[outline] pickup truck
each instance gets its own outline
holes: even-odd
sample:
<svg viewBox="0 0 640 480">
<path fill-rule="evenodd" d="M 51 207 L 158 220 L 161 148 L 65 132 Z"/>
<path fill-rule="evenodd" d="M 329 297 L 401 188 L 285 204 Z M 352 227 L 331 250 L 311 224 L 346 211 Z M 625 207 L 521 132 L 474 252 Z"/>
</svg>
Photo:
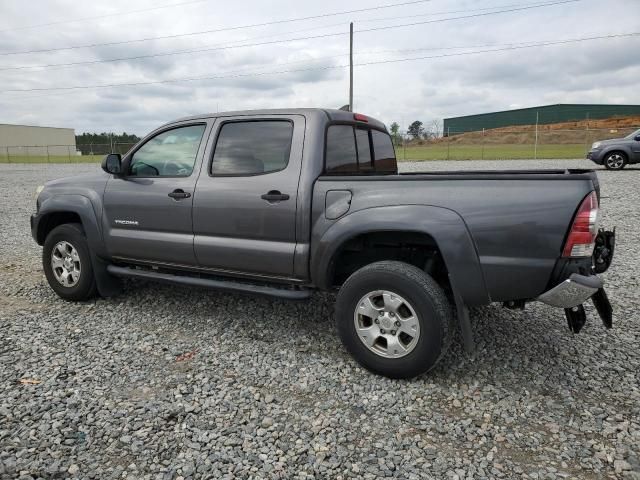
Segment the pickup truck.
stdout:
<svg viewBox="0 0 640 480">
<path fill-rule="evenodd" d="M 587 155 L 588 159 L 599 165 L 604 165 L 607 170 L 621 170 L 628 164 L 640 163 L 640 128 L 623 138 L 611 139 L 594 142 L 590 150 Z"/>
<path fill-rule="evenodd" d="M 398 173 L 393 144 L 383 123 L 364 115 L 341 110 L 295 109 L 220 113 L 179 119 L 156 129 L 124 155 L 112 154 L 105 156 L 100 173 L 51 181 L 38 189 L 35 214 L 31 218 L 32 236 L 43 249 L 43 270 L 52 289 L 65 300 L 84 301 L 98 294 L 107 298 L 122 291 L 123 277 L 305 300 L 316 290 L 337 291 L 335 310 L 338 333 L 346 349 L 368 370 L 394 378 L 409 378 L 430 370 L 448 349 L 455 328 L 459 328 L 464 347 L 474 349 L 468 308 L 500 302 L 507 308 L 523 308 L 527 302 L 541 301 L 564 310 L 570 330 L 577 333 L 587 320 L 583 304 L 591 298 L 606 327 L 611 327 L 612 310 L 598 273 L 606 271 L 613 257 L 615 231 L 598 230 L 600 190 L 596 174 L 589 170 L 497 171 Z"/>
</svg>

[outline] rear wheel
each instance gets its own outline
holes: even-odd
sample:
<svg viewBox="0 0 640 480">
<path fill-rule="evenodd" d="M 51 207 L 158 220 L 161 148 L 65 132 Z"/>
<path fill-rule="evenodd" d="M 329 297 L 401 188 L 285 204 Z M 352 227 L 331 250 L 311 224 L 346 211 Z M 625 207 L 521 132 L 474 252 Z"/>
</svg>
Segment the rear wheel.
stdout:
<svg viewBox="0 0 640 480">
<path fill-rule="evenodd" d="M 350 276 L 339 291 L 336 306 L 337 326 L 340 337 L 346 348 L 361 365 L 374 372 L 393 378 L 410 378 L 425 372 L 434 367 L 448 348 L 452 332 L 452 318 L 450 306 L 442 289 L 428 274 L 412 265 L 394 261 L 382 261 L 363 267 Z"/>
<path fill-rule="evenodd" d="M 51 288 L 62 298 L 66 300 L 79 301 L 86 300 L 96 295 L 96 285 L 90 255 L 89 247 L 81 224 L 63 224 L 55 228 L 47 235 L 43 249 L 43 266 L 46 277 Z"/>
<path fill-rule="evenodd" d="M 606 169 L 613 170 L 621 170 L 626 166 L 627 160 L 626 156 L 620 152 L 613 152 L 608 154 L 604 159 L 603 163 Z"/>
</svg>

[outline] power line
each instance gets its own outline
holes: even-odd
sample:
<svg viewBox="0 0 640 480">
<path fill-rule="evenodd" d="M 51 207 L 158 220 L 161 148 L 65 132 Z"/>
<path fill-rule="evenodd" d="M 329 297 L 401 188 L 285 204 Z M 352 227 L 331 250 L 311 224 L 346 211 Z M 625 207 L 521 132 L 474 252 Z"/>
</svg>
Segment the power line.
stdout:
<svg viewBox="0 0 640 480">
<path fill-rule="evenodd" d="M 325 66 L 255 73 L 238 73 L 227 75 L 179 78 L 144 82 L 134 82 L 91 85 L 80 85 L 64 87 L 31 88 L 27 89 L 12 89 L 1 91 L 0 93 L 8 93 L 42 91 L 66 91 L 88 89 L 100 89 L 105 88 L 139 86 L 198 81 L 262 76 L 325 70 L 347 68 L 348 64 Z M 368 62 L 354 63 L 354 66 L 366 66 L 396 63 L 441 58 L 473 55 L 485 53 L 500 52 L 538 47 L 542 47 L 597 40 L 618 38 L 636 36 L 640 35 L 640 31 L 631 33 L 617 34 L 552 41 L 505 47 L 428 56 L 412 57 L 397 59 L 388 59 Z"/>
<path fill-rule="evenodd" d="M 155 55 L 161 56 L 185 53 L 199 53 L 203 51 L 209 51 L 209 48 L 214 47 L 232 45 L 250 40 L 278 37 L 282 35 L 334 27 L 343 26 L 343 22 L 327 25 L 268 35 L 263 35 L 246 39 L 211 45 L 207 47 L 201 47 L 207 50 L 197 49 L 196 51 L 188 50 L 181 50 L 170 52 L 144 55 L 133 57 L 126 57 L 109 59 L 81 61 L 73 62 L 35 65 L 21 65 L 0 67 L 0 71 L 22 70 L 33 69 L 48 69 L 52 68 L 59 69 L 70 68 L 98 63 L 107 63 L 128 60 L 136 60 L 146 58 L 150 58 Z M 523 6 L 523 3 L 517 4 L 504 5 L 477 9 L 472 9 L 448 11 L 434 12 L 427 14 L 420 14 L 407 17 L 407 16 L 384 17 L 371 20 L 359 21 L 360 23 L 372 21 L 378 21 L 441 15 L 444 14 L 452 14 L 464 12 L 480 12 L 504 8 Z M 333 35 L 340 35 L 346 33 L 330 34 Z M 303 37 L 307 39 L 311 37 Z M 241 44 L 239 47 L 245 46 Z M 253 44 L 248 46 L 254 46 Z"/>
<path fill-rule="evenodd" d="M 116 58 L 75 62 L 40 65 L 39 68 L 63 67 L 74 66 L 87 65 L 153 58 L 177 55 L 235 49 L 278 44 L 306 40 L 332 37 L 345 35 L 349 32 L 340 32 L 298 37 L 293 38 L 251 43 L 238 45 L 228 45 L 220 44 L 207 47 L 158 53 Z M 364 33 L 383 30 L 450 21 L 466 19 L 513 12 L 577 2 L 582 0 L 558 0 L 553 2 L 544 3 L 530 4 L 515 8 L 505 9 L 497 11 L 480 13 L 462 16 L 445 18 L 393 25 L 368 28 L 368 29 L 357 30 L 355 33 Z M 12 67 L 0 68 L 0 70 L 10 70 L 27 68 L 27 65 L 26 66 Z M 35 68 L 34 66 L 29 66 L 28 68 Z"/>
<path fill-rule="evenodd" d="M 21 26 L 0 30 L 0 33 L 11 31 L 22 30 L 65 24 L 104 18 L 134 14 L 156 10 L 170 8 L 203 2 L 209 0 L 190 0 L 191 1 L 156 6 L 142 9 L 123 11 L 115 13 L 92 16 L 80 18 L 64 20 L 53 22 L 38 24 L 25 26 Z"/>
<path fill-rule="evenodd" d="M 44 49 L 9 52 L 1 52 L 0 56 L 40 53 L 77 49 L 126 44 L 157 40 L 177 38 L 229 31 L 281 24 L 314 19 L 378 10 L 423 3 L 428 2 L 432 0 L 413 0 L 399 3 L 382 5 L 378 6 L 344 11 L 321 14 L 309 16 L 278 20 L 267 22 L 237 26 L 220 28 L 209 30 L 169 35 L 110 42 L 79 45 Z"/>
<path fill-rule="evenodd" d="M 522 6 L 524 3 L 516 3 L 518 4 L 495 5 L 495 6 L 480 8 L 472 9 L 452 10 L 446 11 L 432 12 L 421 14 L 405 15 L 401 16 L 389 17 L 383 17 L 366 19 L 362 19 L 358 20 L 358 24 L 365 23 L 370 23 L 380 21 L 393 20 L 397 20 L 409 18 L 415 18 L 429 16 L 434 16 L 448 14 L 452 14 L 469 12 L 474 11 L 483 11 L 514 7 Z"/>
<path fill-rule="evenodd" d="M 32 69 L 45 69 L 57 67 L 63 68 L 68 67 L 74 67 L 99 63 L 106 63 L 130 60 L 136 60 L 158 56 L 168 56 L 182 54 L 197 53 L 202 51 L 221 50 L 237 47 L 264 45 L 286 41 L 290 41 L 288 39 L 280 40 L 273 42 L 266 42 L 255 44 L 246 44 L 236 45 L 238 43 L 265 38 L 272 38 L 290 34 L 336 27 L 344 27 L 344 22 L 326 25 L 272 34 L 256 36 L 245 39 L 220 43 L 197 49 L 186 49 L 167 52 L 162 52 L 155 54 L 147 54 L 131 57 L 125 57 L 97 60 L 90 60 L 74 62 L 49 64 L 0 67 L 0 71 Z M 322 38 L 323 35 L 317 36 L 301 37 L 305 39 Z M 329 36 L 343 35 L 343 32 L 329 34 Z"/>
</svg>

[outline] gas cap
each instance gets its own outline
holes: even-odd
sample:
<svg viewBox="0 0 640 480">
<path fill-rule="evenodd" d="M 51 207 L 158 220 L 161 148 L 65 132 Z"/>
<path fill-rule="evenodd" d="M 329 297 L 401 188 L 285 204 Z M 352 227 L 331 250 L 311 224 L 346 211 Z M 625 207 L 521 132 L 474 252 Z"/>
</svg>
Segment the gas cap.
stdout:
<svg viewBox="0 0 640 480">
<path fill-rule="evenodd" d="M 348 212 L 350 208 L 352 196 L 351 192 L 347 190 L 331 190 L 326 192 L 325 203 L 325 217 L 330 220 L 334 220 L 342 216 Z"/>
</svg>

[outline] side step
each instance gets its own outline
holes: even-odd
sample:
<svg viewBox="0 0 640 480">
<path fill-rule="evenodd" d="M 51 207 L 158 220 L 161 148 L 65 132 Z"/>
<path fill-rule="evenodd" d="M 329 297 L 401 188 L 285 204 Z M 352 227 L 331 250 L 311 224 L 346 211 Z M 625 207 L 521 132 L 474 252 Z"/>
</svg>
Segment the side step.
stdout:
<svg viewBox="0 0 640 480">
<path fill-rule="evenodd" d="M 240 292 L 281 298 L 291 300 L 303 300 L 309 298 L 312 292 L 308 289 L 300 289 L 298 290 L 281 288 L 231 281 L 171 274 L 109 265 L 106 270 L 110 275 L 120 277 L 146 279 L 163 283 L 175 284 L 208 288 L 226 291 Z"/>
</svg>

